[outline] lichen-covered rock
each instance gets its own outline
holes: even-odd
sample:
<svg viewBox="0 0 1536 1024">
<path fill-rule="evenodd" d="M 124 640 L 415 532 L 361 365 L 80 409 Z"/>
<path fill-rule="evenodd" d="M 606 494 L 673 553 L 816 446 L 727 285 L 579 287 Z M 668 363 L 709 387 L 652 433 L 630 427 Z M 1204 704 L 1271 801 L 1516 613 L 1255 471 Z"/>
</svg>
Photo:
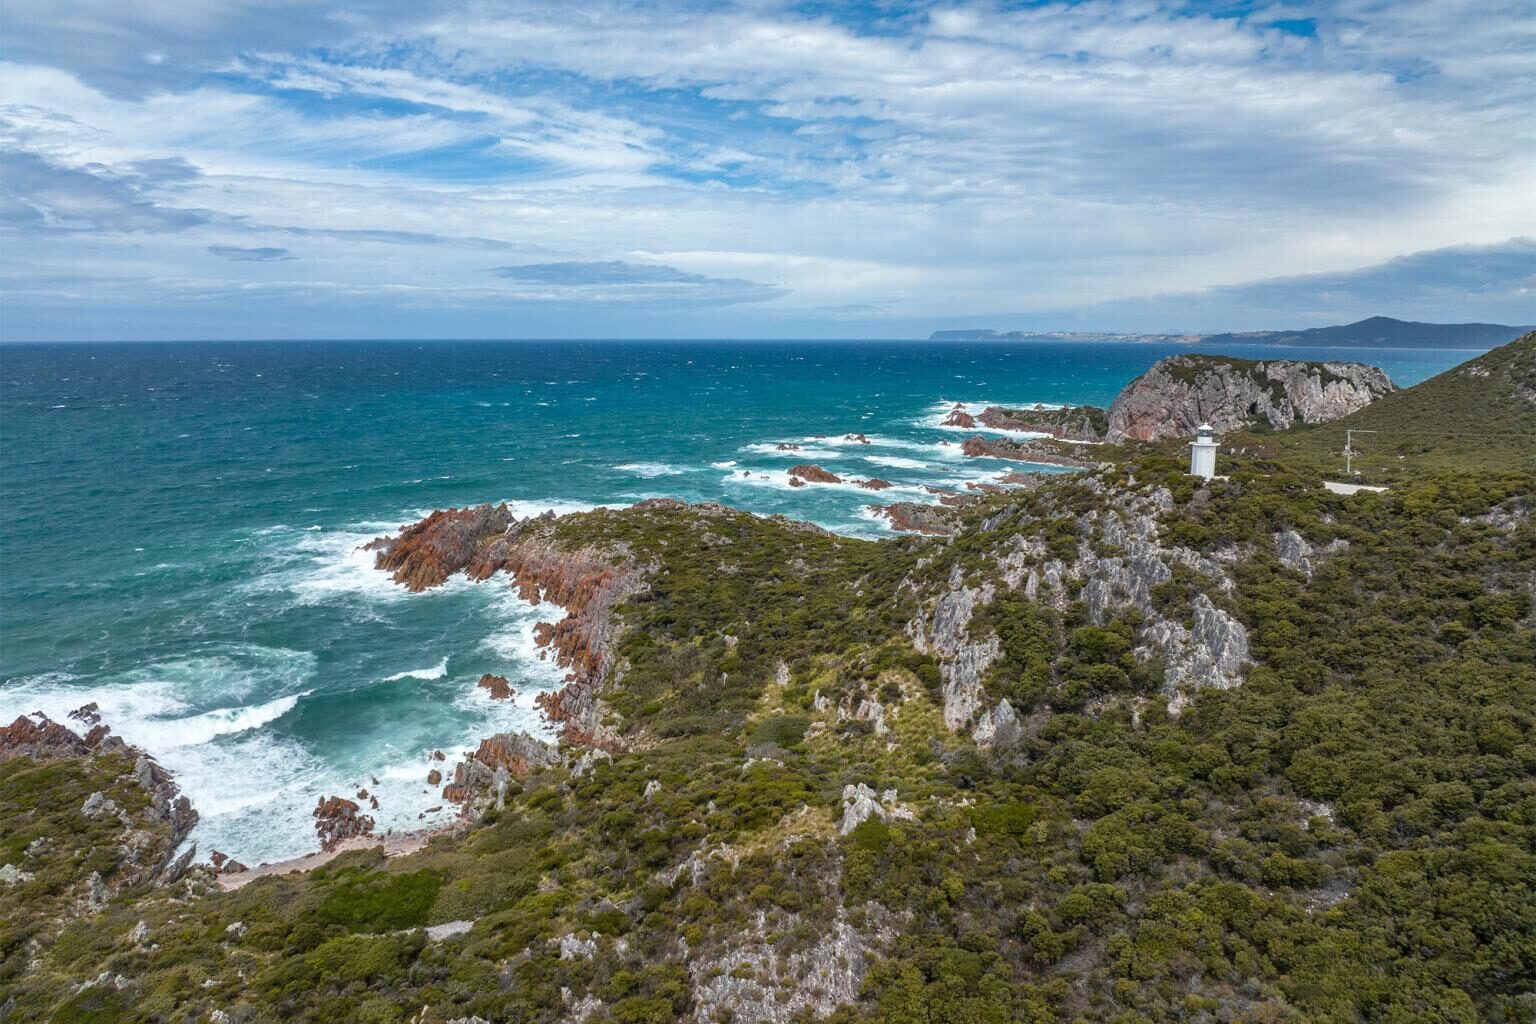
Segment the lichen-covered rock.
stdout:
<svg viewBox="0 0 1536 1024">
<path fill-rule="evenodd" d="M 1278 430 L 1300 423 L 1313 424 L 1336 420 L 1395 390 L 1395 386 L 1381 369 L 1361 363 L 1284 360 L 1254 361 L 1203 355 L 1177 355 L 1159 361 L 1119 393 L 1109 410 L 1106 439 L 1116 443 L 1128 440 L 1152 441 L 1192 436 L 1199 424 L 1210 423 L 1219 434 L 1261 421 Z"/>
</svg>

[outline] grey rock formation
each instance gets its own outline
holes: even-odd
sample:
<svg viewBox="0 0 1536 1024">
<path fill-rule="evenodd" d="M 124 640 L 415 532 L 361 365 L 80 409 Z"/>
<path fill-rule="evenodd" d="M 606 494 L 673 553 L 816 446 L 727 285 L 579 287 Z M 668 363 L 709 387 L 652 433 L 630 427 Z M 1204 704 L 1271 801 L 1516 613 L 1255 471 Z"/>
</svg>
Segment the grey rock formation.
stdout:
<svg viewBox="0 0 1536 1024">
<path fill-rule="evenodd" d="M 1143 631 L 1144 646 L 1140 653 L 1161 655 L 1165 660 L 1166 670 L 1164 690 L 1171 698 L 1170 712 L 1176 714 L 1189 702 L 1185 690 L 1207 687 L 1226 689 L 1240 684 L 1242 671 L 1251 663 L 1245 627 L 1216 607 L 1205 594 L 1197 594 L 1193 601 L 1194 623 L 1192 629 L 1168 620 L 1158 620 Z"/>
<path fill-rule="evenodd" d="M 886 819 L 887 813 L 874 790 L 862 783 L 845 786 L 842 795 L 843 814 L 839 831 L 845 835 L 853 831 L 858 825 L 872 817 L 882 821 Z"/>
<path fill-rule="evenodd" d="M 1180 355 L 1163 359 L 1125 388 L 1109 408 L 1107 441 L 1152 441 L 1191 436 L 1201 422 L 1208 422 L 1220 433 L 1262 421 L 1280 430 L 1298 423 L 1316 424 L 1341 418 L 1396 389 L 1382 369 L 1358 363 L 1283 360 L 1253 361 L 1210 356 Z"/>
<path fill-rule="evenodd" d="M 784 955 L 770 939 L 773 931 L 785 932 L 794 921 L 771 921 L 761 912 L 723 957 L 697 958 L 688 963 L 694 986 L 695 1005 L 686 1020 L 702 1022 L 728 1019 L 745 1024 L 789 1024 L 795 1020 L 821 1020 L 843 1005 L 856 1000 L 865 976 L 873 940 L 848 923 L 840 909 L 837 918 L 821 927 L 821 938 L 807 949 Z"/>
<path fill-rule="evenodd" d="M 1011 704 L 1006 700 L 1002 700 L 995 709 L 987 710 L 979 719 L 972 735 L 980 747 L 1008 747 L 1016 745 L 1024 736 L 1023 724 Z"/>
<path fill-rule="evenodd" d="M 987 669 L 1000 653 L 999 641 L 994 634 L 978 639 L 971 638 L 968 627 L 975 608 L 990 602 L 995 592 L 991 583 L 975 588 L 963 586 L 958 565 L 950 576 L 949 588 L 935 603 L 931 616 L 925 619 L 921 615 L 909 625 L 908 632 L 919 651 L 932 654 L 939 661 L 946 726 L 952 731 L 962 728 L 974 719 L 982 704 L 982 679 Z"/>
</svg>

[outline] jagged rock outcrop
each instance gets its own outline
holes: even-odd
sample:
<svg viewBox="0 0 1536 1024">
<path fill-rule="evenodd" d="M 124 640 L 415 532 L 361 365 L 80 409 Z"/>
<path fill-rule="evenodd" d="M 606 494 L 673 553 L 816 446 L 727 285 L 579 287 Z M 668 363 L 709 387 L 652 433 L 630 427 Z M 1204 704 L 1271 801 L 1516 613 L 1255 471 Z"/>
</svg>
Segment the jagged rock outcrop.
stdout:
<svg viewBox="0 0 1536 1024">
<path fill-rule="evenodd" d="M 957 402 L 952 408 L 949 414 L 943 422 L 944 426 L 972 429 L 976 427 L 976 418 L 968 412 L 965 406 Z"/>
<path fill-rule="evenodd" d="M 554 746 L 525 732 L 496 734 L 483 740 L 476 752 L 455 766 L 452 782 L 443 788 L 444 799 L 461 805 L 466 815 L 472 817 L 493 803 L 498 810 L 503 806 L 507 788 L 512 778 L 524 778 L 538 770 L 559 763 L 560 757 Z"/>
<path fill-rule="evenodd" d="M 504 676 L 487 673 L 482 675 L 477 684 L 478 688 L 486 690 L 490 699 L 502 701 L 510 701 L 514 699 L 515 694 L 508 679 Z"/>
<path fill-rule="evenodd" d="M 1159 653 L 1165 660 L 1164 692 L 1170 696 L 1170 713 L 1177 714 L 1189 701 L 1187 690 L 1209 687 L 1223 690 L 1239 684 L 1242 670 L 1251 664 L 1246 630 L 1232 616 L 1216 607 L 1205 594 L 1197 594 L 1193 600 L 1194 624 L 1192 628 L 1164 619 L 1159 619 L 1145 627 L 1142 633 L 1144 645 L 1139 653 Z"/>
<path fill-rule="evenodd" d="M 84 737 L 42 715 L 22 716 L 0 730 L 0 762 L 20 758 L 43 762 L 66 759 L 115 757 L 128 760 L 132 767 L 122 777 L 144 792 L 148 804 L 134 814 L 103 792 L 92 792 L 79 809 L 82 815 L 100 821 L 116 820 L 123 826 L 116 861 L 108 882 L 96 874 L 101 892 L 89 894 L 84 904 L 94 906 L 125 886 L 148 883 L 159 887 L 178 881 L 196 855 L 195 843 L 176 855 L 199 819 L 188 798 L 180 793 L 171 774 L 146 753 L 113 735 L 94 702 L 70 713 L 70 718 L 92 728 Z M 45 843 L 27 855 L 42 855 L 47 852 Z"/>
<path fill-rule="evenodd" d="M 90 753 L 92 748 L 83 738 L 65 726 L 42 716 L 36 721 L 27 716 L 20 716 L 10 725 L 0 729 L 0 761 L 21 757 L 37 760 L 49 760 L 83 756 Z"/>
<path fill-rule="evenodd" d="M 978 435 L 967 440 L 962 446 L 963 453 L 970 457 L 987 457 L 1080 469 L 1094 468 L 1095 462 L 1063 454 L 1041 444 L 1004 438 L 986 438 Z"/>
<path fill-rule="evenodd" d="M 1164 544 L 1159 538 L 1157 516 L 1172 506 L 1172 495 L 1161 487 L 1146 493 L 1112 488 L 1095 476 L 1083 482 L 1094 494 L 1095 508 L 1076 516 L 1077 552 L 1071 557 L 1054 556 L 1042 537 L 1013 534 L 986 557 L 985 568 L 968 583 L 959 565 L 952 566 L 946 587 L 932 591 L 907 629 L 916 647 L 938 661 L 946 726 L 953 731 L 968 731 L 981 746 L 1004 747 L 1018 743 L 1026 730 L 1018 710 L 1005 700 L 988 708 L 984 680 L 1001 650 L 996 634 L 975 635 L 971 627 L 972 615 L 1003 587 L 1063 612 L 1080 600 L 1092 622 L 1103 624 L 1123 609 L 1135 609 L 1142 619 L 1135 654 L 1143 661 L 1160 660 L 1164 666 L 1163 690 L 1175 715 L 1187 702 L 1189 692 L 1204 687 L 1224 688 L 1239 685 L 1250 662 L 1246 629 L 1202 591 L 1191 600 L 1191 628 L 1162 614 L 1154 598 L 1155 587 L 1173 579 L 1175 564 L 1193 571 L 1212 594 L 1230 589 L 1231 582 L 1221 564 L 1188 548 Z M 997 530 L 1013 512 L 1006 509 L 981 524 L 982 530 Z"/>
<path fill-rule="evenodd" d="M 312 815 L 315 819 L 315 828 L 323 850 L 331 851 L 344 841 L 357 837 L 371 835 L 376 821 L 372 817 L 360 813 L 361 808 L 356 802 L 337 796 L 319 799 Z"/>
<path fill-rule="evenodd" d="M 1102 440 L 1106 427 L 1106 410 L 1092 406 L 1073 406 L 1063 407 L 1039 404 L 1020 408 L 988 407 L 975 419 L 983 426 L 1000 430 L 1039 433 L 1061 440 L 1096 442 Z"/>
<path fill-rule="evenodd" d="M 951 572 L 948 589 L 939 596 L 930 615 L 918 617 L 909 624 L 908 633 L 919 652 L 932 654 L 939 661 L 945 725 L 953 732 L 972 722 L 980 708 L 983 694 L 982 679 L 987 669 L 1000 653 L 999 639 L 993 634 L 973 639 L 968 628 L 974 608 L 990 602 L 995 591 L 991 583 L 975 587 L 965 586 L 960 568 L 957 564 Z"/>
<path fill-rule="evenodd" d="M 690 1022 L 735 1021 L 744 1024 L 791 1024 L 795 1021 L 823 1019 L 857 998 L 866 974 L 870 955 L 895 934 L 889 930 L 869 935 L 852 926 L 840 907 L 836 918 L 817 927 L 818 940 L 806 948 L 785 955 L 773 936 L 788 932 L 800 919 L 795 915 L 757 913 L 721 957 L 692 958 L 688 965 L 694 991 L 694 1005 L 685 1020 Z"/>
<path fill-rule="evenodd" d="M 815 464 L 798 464 L 790 468 L 788 472 L 791 479 L 797 478 L 806 482 L 835 484 L 844 482 L 840 477 Z"/>
<path fill-rule="evenodd" d="M 1202 355 L 1177 355 L 1159 361 L 1124 389 L 1109 408 L 1106 440 L 1117 443 L 1127 440 L 1153 441 L 1192 436 L 1200 424 L 1209 423 L 1220 433 L 1262 422 L 1276 429 L 1286 429 L 1297 423 L 1316 424 L 1338 419 L 1397 389 L 1381 369 L 1361 363 L 1284 360 L 1254 361 Z"/>
<path fill-rule="evenodd" d="M 936 536 L 949 536 L 956 530 L 956 521 L 947 508 L 912 502 L 898 502 L 887 505 L 870 505 L 869 509 L 886 520 L 894 530 Z"/>
<path fill-rule="evenodd" d="M 551 720 L 562 725 L 562 742 L 623 748 L 623 740 L 605 722 L 598 691 L 611 669 L 618 626 L 612 616 L 613 608 L 645 585 L 647 569 L 634 563 L 626 551 L 568 547 L 555 541 L 552 515 L 518 520 L 505 505 L 438 511 L 394 537 L 379 538 L 369 544 L 379 568 L 391 571 L 395 580 L 415 591 L 438 585 L 458 571 L 475 580 L 485 580 L 499 572 L 509 575 L 520 596 L 532 603 L 547 601 L 561 605 L 569 614 L 557 624 L 543 624 L 535 639 L 552 653 L 556 664 L 569 670 L 562 690 L 540 694 L 535 701 Z M 642 508 L 678 505 L 668 499 L 653 499 L 633 507 Z"/>
</svg>

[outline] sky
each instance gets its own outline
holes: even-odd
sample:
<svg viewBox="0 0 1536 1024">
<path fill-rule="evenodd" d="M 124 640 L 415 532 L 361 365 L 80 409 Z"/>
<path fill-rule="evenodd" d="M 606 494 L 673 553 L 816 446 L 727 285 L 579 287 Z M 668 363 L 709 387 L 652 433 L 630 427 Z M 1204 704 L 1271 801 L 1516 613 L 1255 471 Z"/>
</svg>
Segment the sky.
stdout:
<svg viewBox="0 0 1536 1024">
<path fill-rule="evenodd" d="M 1379 315 L 1447 322 L 1536 323 L 1536 5 L 1527 0 L 1014 3 L 526 2 L 411 0 L 8 0 L 0 10 L 0 339 L 507 337 L 921 337 L 938 328 L 1198 332 L 1315 326 Z"/>
</svg>

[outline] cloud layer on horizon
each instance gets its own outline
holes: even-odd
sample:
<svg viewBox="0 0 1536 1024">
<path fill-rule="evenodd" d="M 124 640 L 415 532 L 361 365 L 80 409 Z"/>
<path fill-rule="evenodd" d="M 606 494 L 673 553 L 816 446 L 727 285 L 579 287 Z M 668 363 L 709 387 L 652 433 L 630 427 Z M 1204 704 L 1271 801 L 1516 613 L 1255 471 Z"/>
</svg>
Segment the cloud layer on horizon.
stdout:
<svg viewBox="0 0 1536 1024">
<path fill-rule="evenodd" d="M 1308 325 L 1374 314 L 1445 320 L 1535 320 L 1536 130 L 1528 114 L 1536 98 L 1536 11 L 1520 0 L 1402 5 L 1376 0 L 1273 4 L 1127 3 L 802 5 L 773 2 L 658 4 L 245 2 L 56 5 L 18 0 L 7 8 L 0 82 L 0 230 L 8 240 L 0 277 L 1 337 L 420 335 L 907 335 L 988 318 L 1002 327 L 1205 330 Z"/>
</svg>

